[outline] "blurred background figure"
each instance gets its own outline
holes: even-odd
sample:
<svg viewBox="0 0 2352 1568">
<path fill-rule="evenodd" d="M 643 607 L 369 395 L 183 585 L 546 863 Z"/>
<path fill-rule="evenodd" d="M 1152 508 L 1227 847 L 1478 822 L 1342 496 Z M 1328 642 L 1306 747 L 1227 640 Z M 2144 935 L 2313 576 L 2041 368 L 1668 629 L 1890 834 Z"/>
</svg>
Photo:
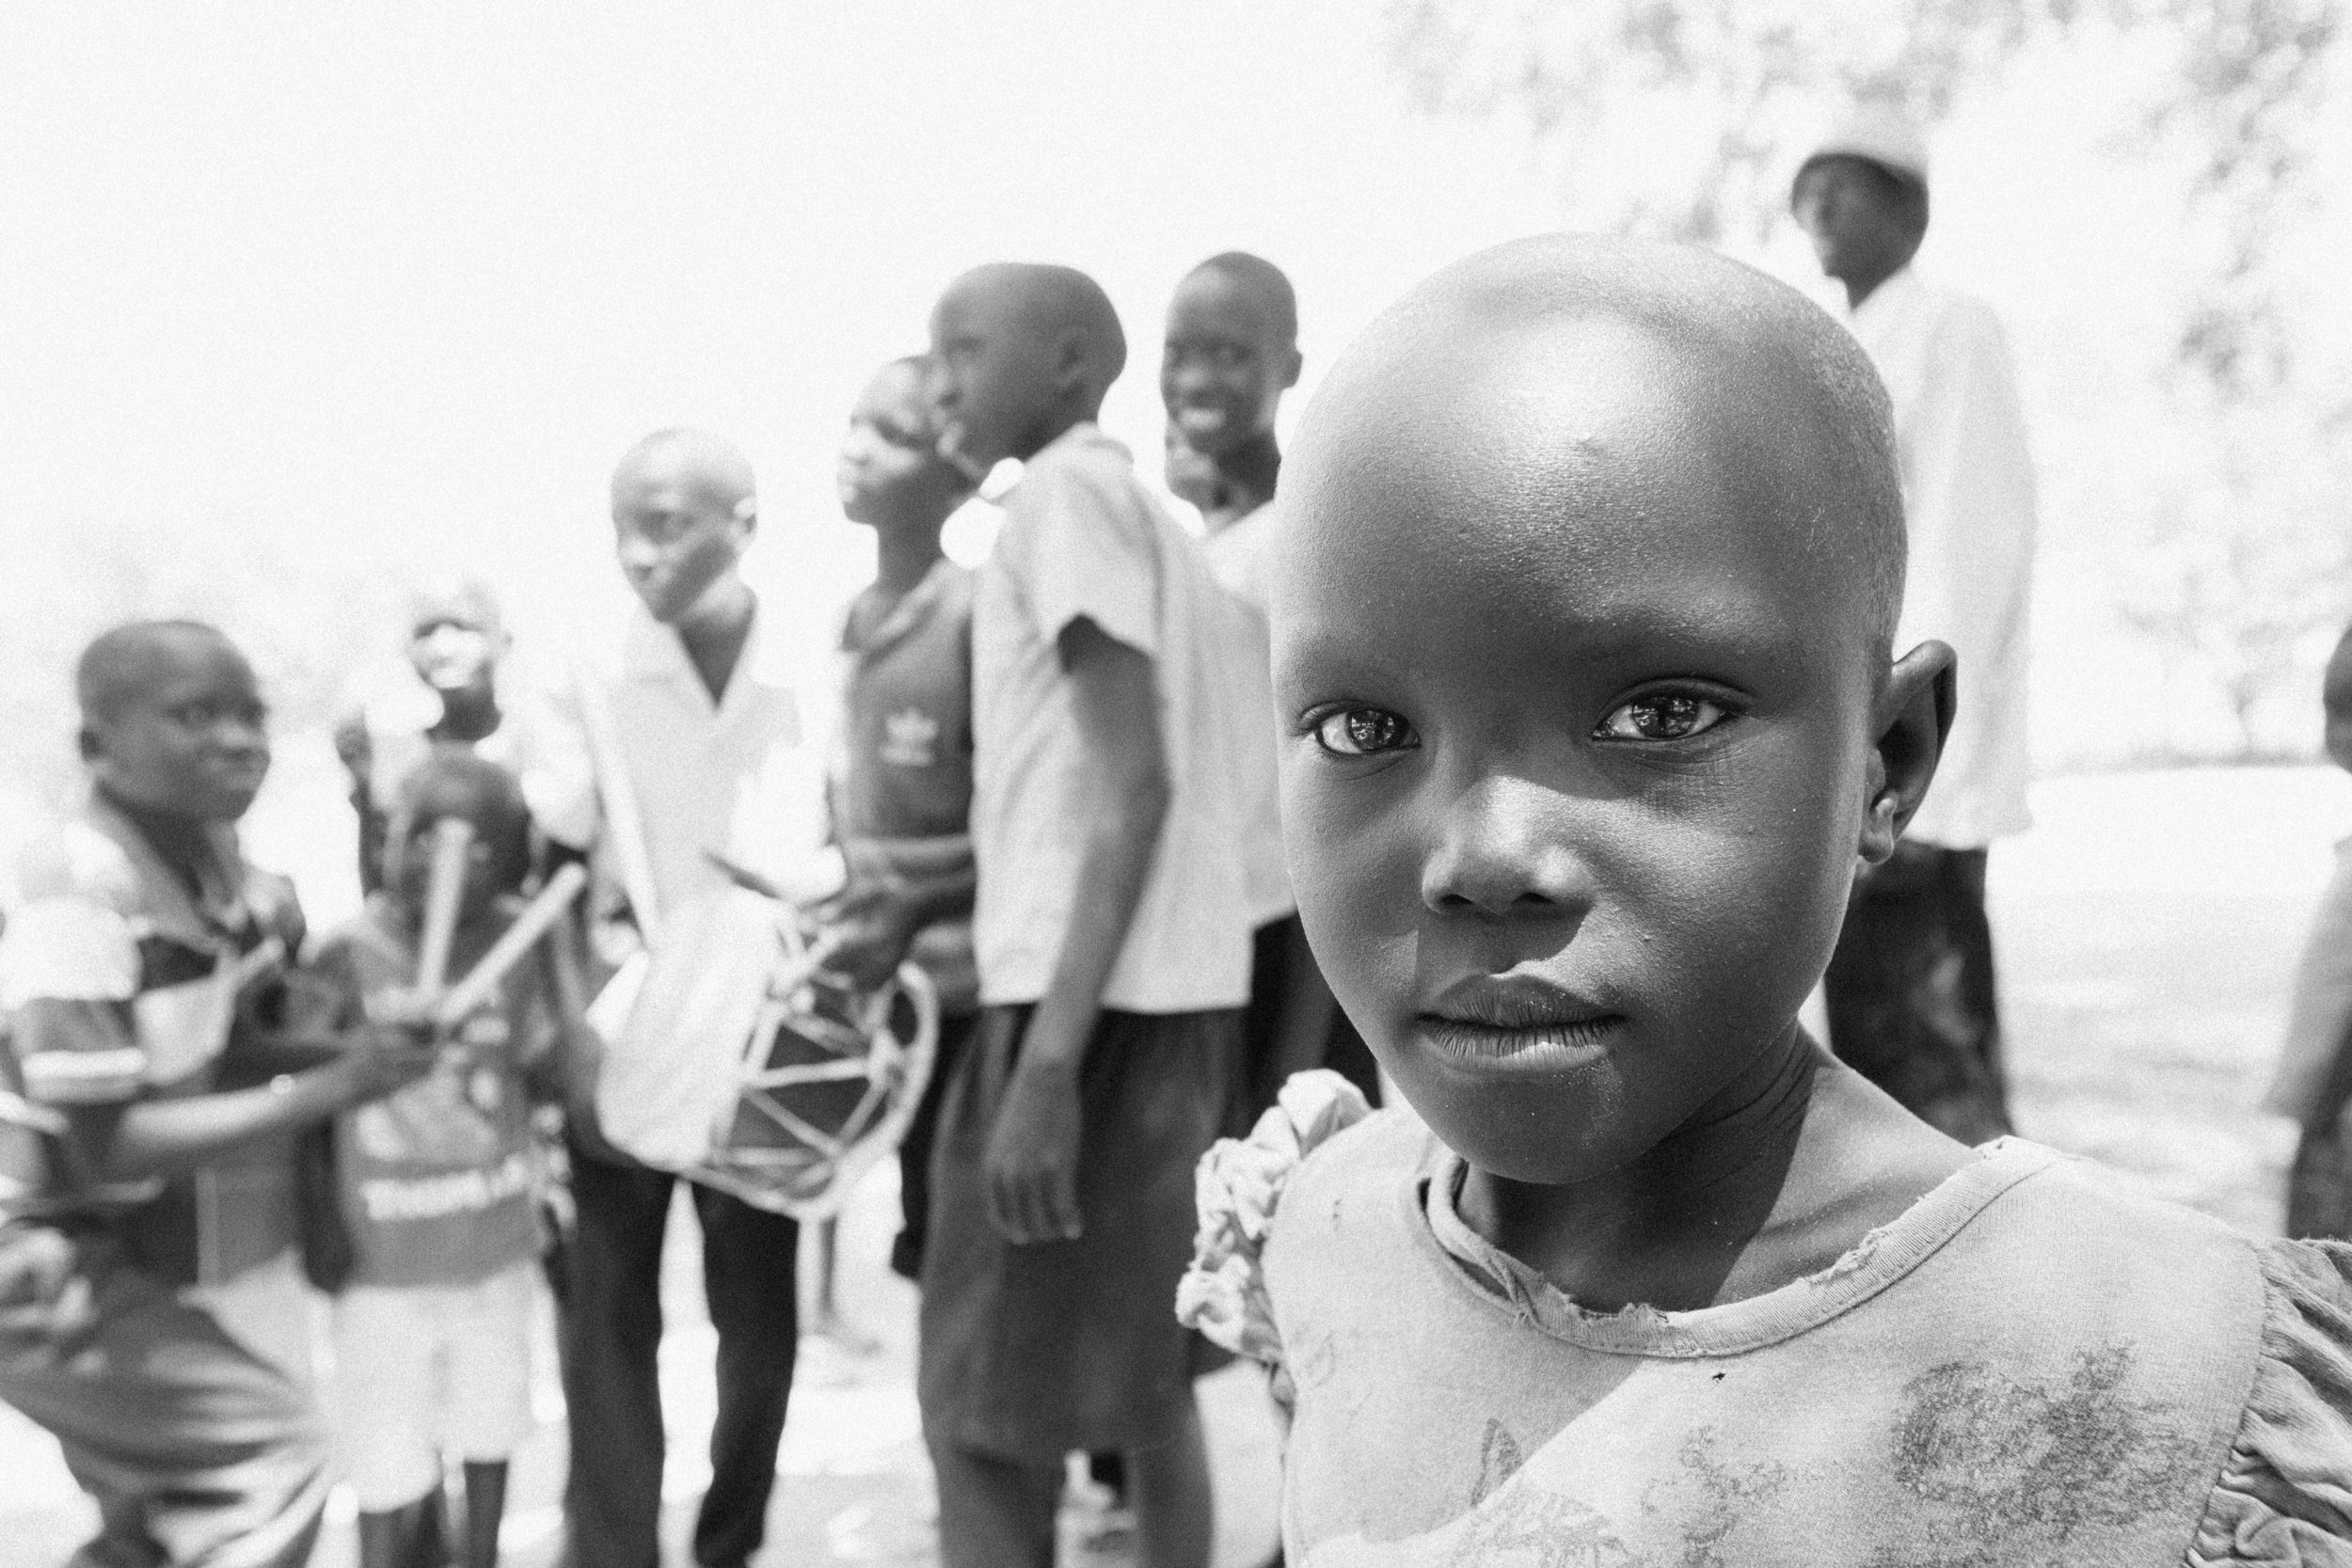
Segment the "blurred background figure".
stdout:
<svg viewBox="0 0 2352 1568">
<path fill-rule="evenodd" d="M 474 752 L 510 770 L 520 771 L 527 757 L 520 698 L 526 683 L 499 679 L 513 646 L 496 598 L 486 585 L 473 577 L 453 577 L 430 582 L 410 599 L 405 668 L 381 668 L 364 680 L 353 708 L 337 725 L 334 743 L 351 781 L 351 800 L 359 823 L 358 862 L 362 893 L 382 891 L 385 838 L 393 805 L 405 780 L 437 746 L 453 746 Z"/>
<path fill-rule="evenodd" d="M 1284 856 L 1277 790 L 1268 636 L 1267 555 L 1278 521 L 1271 506 L 1282 460 L 1275 425 L 1282 396 L 1297 384 L 1302 370 L 1295 288 L 1281 269 L 1255 255 L 1233 250 L 1204 260 L 1180 281 L 1168 309 L 1160 383 L 1166 417 L 1166 478 L 1172 493 L 1199 507 L 1207 531 L 1202 549 L 1219 584 L 1238 606 L 1249 657 L 1223 665 L 1241 683 L 1230 705 L 1244 725 L 1236 752 L 1247 764 L 1248 851 L 1246 863 L 1254 942 L 1243 1078 L 1235 1108 L 1236 1132 L 1246 1131 L 1292 1072 L 1329 1064 L 1380 1103 L 1376 1066 L 1323 980 L 1298 919 Z"/>
<path fill-rule="evenodd" d="M 1936 638 L 1956 650 L 1959 701 L 1931 793 L 1892 859 L 1862 877 L 1824 984 L 1833 1049 L 1924 1119 L 1964 1142 L 1979 1143 L 2010 1131 L 1985 886 L 1989 846 L 2027 828 L 2026 622 L 2036 529 L 2034 477 L 2014 372 L 2001 325 L 1984 301 L 1925 280 L 1911 267 L 1929 221 L 1929 155 L 1919 132 L 1890 108 L 1867 103 L 1803 162 L 1792 186 L 1792 213 L 1811 239 L 1823 272 L 1844 286 L 1853 330 L 1891 396 L 1910 545 L 1898 652 Z"/>
<path fill-rule="evenodd" d="M 2285 1233 L 2291 1237 L 2352 1237 L 2352 1147 L 2347 1147 L 2347 1109 L 2352 1109 L 2352 1051 L 2347 1050 L 2347 1030 L 2352 1028 L 2352 838 L 2338 843 L 2334 868 L 2315 913 L 2297 966 L 2284 1047 L 2262 1108 L 2296 1120 L 2301 1129 L 2287 1186 Z M 2337 641 L 2323 682 L 2325 753 L 2338 768 L 2352 772 L 2352 629 Z"/>
</svg>

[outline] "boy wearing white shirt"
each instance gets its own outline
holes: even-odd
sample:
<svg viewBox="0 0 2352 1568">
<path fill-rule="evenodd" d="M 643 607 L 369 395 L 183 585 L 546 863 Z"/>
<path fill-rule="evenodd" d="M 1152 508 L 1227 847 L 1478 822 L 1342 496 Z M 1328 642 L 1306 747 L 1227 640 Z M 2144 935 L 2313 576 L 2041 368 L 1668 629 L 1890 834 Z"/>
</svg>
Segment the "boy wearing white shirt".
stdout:
<svg viewBox="0 0 2352 1568">
<path fill-rule="evenodd" d="M 548 743 L 524 785 L 535 817 L 552 840 L 618 865 L 631 895 L 651 897 L 655 911 L 631 910 L 640 925 L 727 883 L 707 850 L 771 871 L 819 837 L 821 764 L 803 744 L 792 688 L 738 562 L 755 533 L 756 508 L 751 467 L 727 442 L 703 432 L 668 430 L 644 438 L 624 458 L 612 481 L 612 506 L 619 564 L 640 601 L 612 657 L 580 663 L 553 701 Z M 660 1250 L 675 1176 L 627 1160 L 591 1129 L 574 1128 L 571 1155 L 578 1227 L 568 1252 L 564 1381 L 569 1416 L 568 1561 L 576 1568 L 656 1568 L 664 1444 L 658 1371 Z M 797 1348 L 796 1223 L 697 1182 L 691 1187 L 702 1231 L 705 1290 L 719 1345 L 711 1480 L 693 1531 L 692 1558 L 705 1568 L 741 1568 L 761 1544 Z M 636 845 L 612 807 L 622 797 L 634 803 Z"/>
<path fill-rule="evenodd" d="M 1237 614 L 1191 542 L 1136 481 L 1128 453 L 1092 422 L 1126 351 L 1114 309 L 1094 281 L 1068 268 L 1003 264 L 968 273 L 948 290 L 932 315 L 933 388 L 945 422 L 942 449 L 975 472 L 1010 456 L 1025 462 L 993 557 L 980 574 L 974 613 L 976 942 L 984 1010 L 980 1036 L 943 1111 L 922 1300 L 919 1400 L 939 1484 L 942 1556 L 948 1568 L 1050 1563 L 1063 1454 L 1075 1449 L 1127 1454 L 1146 1561 L 1179 1568 L 1206 1564 L 1212 1526 L 1205 1451 L 1191 1385 L 1196 1348 L 1168 1307 L 1190 1244 L 1193 1166 L 1218 1132 L 1232 1088 L 1250 960 L 1231 671 Z"/>
<path fill-rule="evenodd" d="M 1984 884 L 1988 846 L 2026 828 L 2026 621 L 2036 526 L 2034 479 L 2013 370 L 1998 319 L 1982 300 L 1921 279 L 1910 267 L 1928 223 L 1927 150 L 1914 128 L 1883 109 L 1867 108 L 1805 159 L 1793 182 L 1791 210 L 1812 238 L 1825 273 L 1844 284 L 1851 311 L 1848 324 L 1876 367 L 1892 403 L 1910 547 L 1899 645 L 1938 639 L 1956 650 L 1961 698 L 1931 795 L 1889 862 L 1859 879 L 1842 941 L 1823 980 L 1834 1049 L 1931 1125 L 1972 1144 L 2009 1132 Z"/>
</svg>

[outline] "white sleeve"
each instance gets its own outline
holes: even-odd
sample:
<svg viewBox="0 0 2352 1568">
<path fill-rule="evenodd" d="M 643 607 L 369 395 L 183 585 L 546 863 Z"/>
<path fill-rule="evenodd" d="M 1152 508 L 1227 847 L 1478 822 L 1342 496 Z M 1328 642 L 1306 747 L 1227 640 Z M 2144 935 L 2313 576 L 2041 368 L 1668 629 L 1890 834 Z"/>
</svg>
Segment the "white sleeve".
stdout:
<svg viewBox="0 0 2352 1568">
<path fill-rule="evenodd" d="M 579 851 L 593 847 L 601 822 L 593 760 L 582 716 L 578 670 L 567 664 L 550 683 L 528 695 L 529 730 L 524 753 L 517 761 L 525 800 L 538 827 L 550 838 Z"/>
</svg>

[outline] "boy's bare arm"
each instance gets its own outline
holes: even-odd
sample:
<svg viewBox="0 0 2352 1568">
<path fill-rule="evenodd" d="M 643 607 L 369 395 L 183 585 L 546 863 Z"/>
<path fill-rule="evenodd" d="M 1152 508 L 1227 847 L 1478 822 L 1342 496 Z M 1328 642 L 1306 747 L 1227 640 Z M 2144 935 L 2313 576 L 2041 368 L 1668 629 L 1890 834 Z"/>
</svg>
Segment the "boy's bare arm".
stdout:
<svg viewBox="0 0 2352 1568">
<path fill-rule="evenodd" d="M 1078 1070 L 1101 1008 L 1102 994 L 1133 920 L 1171 798 L 1152 659 L 1081 618 L 1065 628 L 1059 642 L 1089 777 L 1098 781 L 1097 806 L 1089 820 L 1070 825 L 1084 837 L 1073 906 L 1046 991 L 1035 1008 L 986 1153 L 992 1213 L 998 1227 L 1015 1243 L 1075 1237 L 1081 1227 L 1074 1187 L 1079 1143 Z"/>
<path fill-rule="evenodd" d="M 435 1055 L 431 1043 L 405 1031 L 371 1025 L 352 1032 L 347 1052 L 336 1060 L 270 1085 L 178 1099 L 56 1107 L 67 1115 L 69 1149 L 80 1180 L 111 1184 L 178 1174 L 196 1168 L 253 1138 L 307 1125 L 399 1087 L 430 1069 Z M 135 1044 L 115 1012 L 82 1003 L 34 998 L 17 1011 L 13 1027 L 27 1056 L 47 1050 L 126 1049 Z"/>
<path fill-rule="evenodd" d="M 915 936 L 927 926 L 970 911 L 977 890 L 976 868 L 969 833 L 923 838 L 852 840 L 843 845 L 848 885 L 816 909 L 817 917 L 832 938 L 827 965 L 866 986 L 880 985 L 903 960 Z"/>
</svg>

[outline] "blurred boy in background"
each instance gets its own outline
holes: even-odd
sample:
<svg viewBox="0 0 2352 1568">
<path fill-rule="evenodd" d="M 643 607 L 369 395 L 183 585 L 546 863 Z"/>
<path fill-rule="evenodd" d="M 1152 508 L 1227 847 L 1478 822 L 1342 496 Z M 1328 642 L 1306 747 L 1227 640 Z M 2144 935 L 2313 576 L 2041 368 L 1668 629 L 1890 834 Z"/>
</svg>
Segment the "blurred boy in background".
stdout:
<svg viewBox="0 0 2352 1568">
<path fill-rule="evenodd" d="M 374 893 L 383 886 L 384 834 L 404 781 L 423 759 L 442 746 L 475 752 L 516 772 L 528 764 L 528 683 L 500 680 L 513 645 L 491 589 L 476 578 L 460 577 L 429 583 L 411 598 L 405 670 L 381 673 L 361 692 L 354 708 L 336 727 L 335 746 L 350 778 L 352 804 L 359 821 L 359 864 L 362 893 Z"/>
<path fill-rule="evenodd" d="M 976 474 L 1010 456 L 1025 463 L 974 608 L 976 930 L 983 1022 L 942 1114 L 921 1307 L 919 1401 L 939 1485 L 943 1560 L 953 1568 L 1051 1563 L 1064 1457 L 1073 1450 L 1126 1452 L 1145 1560 L 1166 1568 L 1206 1564 L 1213 1523 L 1205 1451 L 1192 1385 L 1198 1347 L 1168 1307 L 1189 1246 L 1193 1168 L 1228 1113 L 1248 979 L 1248 927 L 1230 671 L 1237 616 L 1192 543 L 1136 482 L 1129 454 L 1093 423 L 1126 353 L 1118 316 L 1098 284 L 1070 268 L 1000 263 L 958 278 L 933 310 L 933 388 L 945 423 L 943 451 Z"/>
<path fill-rule="evenodd" d="M 946 559 L 939 543 L 944 523 L 972 493 L 973 482 L 938 452 L 940 431 L 926 390 L 927 360 L 914 356 L 883 367 L 853 406 L 837 474 L 844 514 L 876 532 L 877 578 L 847 608 L 839 643 L 847 665 L 841 733 L 828 791 L 834 837 L 845 847 L 850 880 L 844 894 L 818 911 L 834 937 L 833 962 L 869 983 L 879 982 L 911 953 L 931 980 L 940 1000 L 941 1024 L 932 1077 L 899 1149 L 902 1227 L 891 1249 L 890 1267 L 906 1279 L 920 1280 L 930 1199 L 930 1163 L 939 1107 L 977 1022 L 979 997 L 969 915 L 976 881 L 969 828 L 973 784 L 972 657 L 973 573 Z"/>
<path fill-rule="evenodd" d="M 358 1497 L 361 1568 L 437 1568 L 445 1559 L 442 1493 L 444 1454 L 463 1463 L 465 1568 L 494 1568 L 510 1455 L 529 1434 L 532 1281 L 544 1241 L 533 1197 L 539 1176 L 531 1128 L 528 1074 L 544 1088 L 558 1069 L 559 1008 L 546 966 L 529 962 L 510 974 L 499 995 L 454 1026 L 429 1075 L 337 1120 L 335 1156 L 337 1212 L 348 1251 L 333 1313 L 343 1475 Z M 355 921 L 326 937 L 312 966 L 327 1027 L 345 1027 L 432 1001 L 415 992 L 437 827 L 450 818 L 472 832 L 447 973 L 452 979 L 472 968 L 510 925 L 531 862 L 528 816 L 513 776 L 482 758 L 447 751 L 424 760 L 405 781 L 390 822 L 383 886 Z"/>
<path fill-rule="evenodd" d="M 270 762 L 262 703 L 250 666 L 216 629 L 191 622 L 145 622 L 106 632 L 83 654 L 75 678 L 92 793 L 80 814 L 30 853 L 19 878 L 24 897 L 0 942 L 0 1002 L 10 1034 L 0 1058 L 1 1215 L 37 1232 L 34 1298 L 83 1304 L 44 1339 L 0 1339 L 0 1397 L 57 1436 L 74 1477 L 98 1503 L 102 1533 L 76 1560 L 96 1564 L 170 1562 L 183 1568 L 295 1568 L 308 1558 L 326 1496 L 326 1447 L 308 1385 L 305 1298 L 294 1257 L 295 1197 L 287 1135 L 414 1081 L 434 1060 L 423 1039 L 395 1027 L 361 1023 L 335 1041 L 295 1042 L 273 1036 L 274 978 L 303 935 L 290 884 L 245 865 L 233 828 L 257 794 Z"/>
<path fill-rule="evenodd" d="M 1225 252 L 1201 262 L 1180 283 L 1168 309 L 1160 386 L 1167 413 L 1169 488 L 1200 505 L 1207 533 L 1202 549 L 1218 581 L 1242 608 L 1247 657 L 1233 662 L 1242 752 L 1251 787 L 1249 871 L 1253 958 L 1247 1028 L 1246 1082 L 1236 1104 L 1237 1132 L 1247 1129 L 1292 1073 L 1329 1063 L 1379 1104 L 1377 1067 L 1325 984 L 1297 917 L 1283 847 L 1276 782 L 1276 731 L 1270 685 L 1267 564 L 1278 523 L 1272 503 L 1281 460 L 1275 424 L 1281 399 L 1300 375 L 1295 294 L 1287 277 L 1273 264 L 1247 252 Z"/>
<path fill-rule="evenodd" d="M 2337 846 L 2336 864 L 2315 912 L 2296 971 L 2283 1051 L 2262 1108 L 2295 1119 L 2302 1130 L 2289 1177 L 2284 1227 L 2289 1237 L 2352 1237 L 2352 1148 L 2347 1148 L 2347 1110 L 2352 1108 L 2352 838 Z M 2325 753 L 2337 768 L 2352 772 L 2352 629 L 2338 641 L 2326 670 L 2322 691 Z"/>
</svg>

